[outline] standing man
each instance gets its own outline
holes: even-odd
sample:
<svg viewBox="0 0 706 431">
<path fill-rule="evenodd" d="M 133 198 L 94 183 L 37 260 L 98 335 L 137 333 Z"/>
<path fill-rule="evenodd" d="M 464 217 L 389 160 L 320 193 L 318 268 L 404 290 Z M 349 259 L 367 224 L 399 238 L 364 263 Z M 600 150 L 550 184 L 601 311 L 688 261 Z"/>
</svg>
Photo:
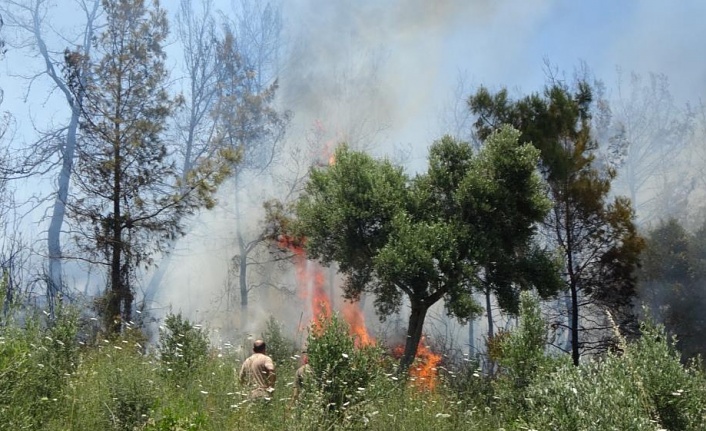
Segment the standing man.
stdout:
<svg viewBox="0 0 706 431">
<path fill-rule="evenodd" d="M 308 362 L 308 356 L 305 351 L 302 357 L 302 365 L 296 370 L 295 375 L 293 397 L 293 401 L 297 402 L 299 398 L 305 389 L 308 383 L 309 378 L 312 373 L 311 367 Z"/>
<path fill-rule="evenodd" d="M 253 345 L 253 354 L 244 361 L 240 370 L 239 379 L 241 384 L 247 384 L 252 388 L 251 395 L 251 399 L 269 399 L 274 389 L 276 379 L 275 368 L 273 361 L 266 353 L 266 343 L 262 340 L 257 339 Z"/>
</svg>

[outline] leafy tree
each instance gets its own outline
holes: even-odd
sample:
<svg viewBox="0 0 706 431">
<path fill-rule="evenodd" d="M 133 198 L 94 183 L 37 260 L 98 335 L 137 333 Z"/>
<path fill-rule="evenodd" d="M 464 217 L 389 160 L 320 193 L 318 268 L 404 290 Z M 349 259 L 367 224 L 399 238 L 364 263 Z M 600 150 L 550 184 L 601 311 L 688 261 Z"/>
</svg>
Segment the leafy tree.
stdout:
<svg viewBox="0 0 706 431">
<path fill-rule="evenodd" d="M 554 82 L 547 86 L 543 94 L 533 94 L 515 101 L 509 98 L 507 90 L 502 90 L 493 95 L 483 86 L 469 99 L 469 107 L 476 116 L 475 130 L 481 138 L 487 137 L 502 124 L 511 124 L 521 132 L 520 141 L 534 145 L 541 153 L 540 167 L 549 187 L 549 196 L 554 205 L 546 220 L 547 242 L 557 249 L 562 258 L 562 274 L 568 294 L 570 345 L 573 362 L 578 364 L 581 351 L 593 348 L 604 348 L 611 339 L 599 334 L 594 338 L 585 331 L 610 329 L 610 321 L 598 318 L 603 324 L 592 322 L 589 318 L 602 315 L 607 311 L 613 313 L 624 330 L 633 319 L 630 310 L 631 300 L 635 293 L 635 269 L 644 244 L 634 225 L 634 214 L 628 199 L 619 197 L 609 200 L 611 183 L 617 173 L 597 160 L 598 143 L 593 137 L 591 125 L 593 104 L 592 88 L 586 80 L 580 80 L 573 91 L 565 84 Z"/>
<path fill-rule="evenodd" d="M 122 322 L 131 320 L 135 272 L 139 266 L 149 266 L 153 252 L 163 250 L 170 240 L 183 233 L 183 217 L 203 206 L 210 207 L 214 205 L 212 194 L 219 183 L 226 177 L 235 158 L 232 152 L 223 152 L 218 160 L 209 159 L 192 169 L 184 179 L 179 177 L 163 137 L 167 119 L 176 104 L 166 90 L 168 73 L 165 67 L 163 46 L 167 35 L 167 15 L 155 2 L 150 9 L 143 0 L 103 1 L 106 20 L 104 30 L 95 41 L 94 50 L 103 57 L 92 63 L 86 80 L 71 79 L 72 92 L 82 95 L 81 118 L 82 136 L 77 167 L 76 186 L 84 195 L 69 206 L 72 216 L 77 223 L 77 241 L 93 261 L 108 268 L 108 287 L 103 314 L 110 332 L 120 332 Z M 70 78 L 89 60 L 78 55 L 68 55 L 67 68 Z"/>
<path fill-rule="evenodd" d="M 405 370 L 415 358 L 427 310 L 443 298 L 448 314 L 463 320 L 470 318 L 479 310 L 471 295 L 476 276 L 481 269 L 492 265 L 491 260 L 505 252 L 520 257 L 527 254 L 536 222 L 543 219 L 549 207 L 541 182 L 535 171 L 539 152 L 529 145 L 518 145 L 519 134 L 508 126 L 488 137 L 487 146 L 474 156 L 469 145 L 446 137 L 431 146 L 427 173 L 410 178 L 388 161 L 375 159 L 363 153 L 351 151 L 344 146 L 336 151 L 335 164 L 329 167 L 313 169 L 304 193 L 298 202 L 296 233 L 305 240 L 308 255 L 325 263 L 338 262 L 339 271 L 347 278 L 343 287 L 346 298 L 357 299 L 364 292 L 372 292 L 380 319 L 400 310 L 404 297 L 409 303 L 410 309 L 405 350 L 400 364 Z M 509 276 L 519 278 L 528 274 L 518 270 Z M 520 282 L 534 281 L 530 276 Z"/>
</svg>

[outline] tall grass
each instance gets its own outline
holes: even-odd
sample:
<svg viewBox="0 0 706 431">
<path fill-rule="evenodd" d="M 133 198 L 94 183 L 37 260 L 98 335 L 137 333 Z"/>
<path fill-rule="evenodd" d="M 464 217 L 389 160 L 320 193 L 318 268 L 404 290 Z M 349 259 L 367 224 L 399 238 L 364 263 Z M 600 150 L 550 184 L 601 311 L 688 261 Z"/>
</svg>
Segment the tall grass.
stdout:
<svg viewBox="0 0 706 431">
<path fill-rule="evenodd" d="M 397 372 L 394 360 L 380 347 L 359 349 L 348 335 L 343 321 L 336 321 L 308 339 L 308 348 L 314 370 L 310 385 L 298 401 L 292 401 L 294 374 L 298 361 L 296 357 L 286 357 L 292 346 L 285 340 L 278 340 L 277 384 L 273 399 L 268 404 L 250 401 L 247 389 L 240 386 L 235 377 L 245 354 L 226 349 L 201 349 L 201 331 L 183 332 L 192 327 L 183 318 L 172 322 L 182 330 L 162 336 L 177 336 L 173 344 L 165 343 L 172 355 L 146 354 L 142 338 L 130 332 L 117 339 L 99 339 L 89 347 L 77 344 L 77 316 L 66 313 L 52 326 L 35 317 L 0 327 L 0 430 L 290 430 L 507 430 L 705 430 L 706 380 L 698 366 L 681 366 L 678 354 L 663 329 L 646 321 L 641 339 L 626 345 L 621 353 L 586 361 L 575 368 L 566 357 L 549 357 L 541 352 L 542 328 L 533 298 L 523 296 L 523 322 L 500 345 L 497 376 L 484 376 L 472 362 L 439 370 L 438 382 L 433 390 L 421 390 Z M 190 337 L 188 366 L 180 366 L 178 379 L 167 370 L 180 359 L 186 336 Z M 277 331 L 273 325 L 265 336 Z"/>
</svg>

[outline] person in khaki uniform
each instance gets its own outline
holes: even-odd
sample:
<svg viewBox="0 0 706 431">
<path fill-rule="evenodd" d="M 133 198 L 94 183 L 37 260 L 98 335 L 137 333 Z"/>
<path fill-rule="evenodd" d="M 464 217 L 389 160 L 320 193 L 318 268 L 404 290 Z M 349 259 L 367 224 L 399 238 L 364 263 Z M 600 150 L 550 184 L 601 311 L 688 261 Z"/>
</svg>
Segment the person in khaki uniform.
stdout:
<svg viewBox="0 0 706 431">
<path fill-rule="evenodd" d="M 266 343 L 262 340 L 256 340 L 253 345 L 253 354 L 244 361 L 240 369 L 239 378 L 241 384 L 246 384 L 252 388 L 251 394 L 251 398 L 256 399 L 261 399 L 270 398 L 273 391 L 276 379 L 275 366 L 271 358 L 266 353 Z"/>
<path fill-rule="evenodd" d="M 311 367 L 308 363 L 308 357 L 305 351 L 302 357 L 302 365 L 296 370 L 294 384 L 293 401 L 297 402 L 301 396 L 306 386 L 306 384 L 312 373 Z"/>
</svg>

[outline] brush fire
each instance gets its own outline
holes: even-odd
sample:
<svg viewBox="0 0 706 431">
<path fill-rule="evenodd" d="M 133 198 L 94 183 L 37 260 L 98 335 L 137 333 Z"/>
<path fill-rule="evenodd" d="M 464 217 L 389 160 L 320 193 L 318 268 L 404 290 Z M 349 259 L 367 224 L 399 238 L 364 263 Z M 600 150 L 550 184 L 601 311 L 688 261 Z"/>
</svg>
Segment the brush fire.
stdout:
<svg viewBox="0 0 706 431">
<path fill-rule="evenodd" d="M 308 304 L 307 319 L 313 331 L 321 330 L 318 326 L 327 319 L 334 311 L 323 267 L 315 262 L 308 260 L 303 246 L 306 241 L 299 241 L 284 235 L 278 239 L 278 245 L 281 249 L 290 251 L 294 255 L 293 259 L 297 281 L 297 296 Z M 437 368 L 441 362 L 442 356 L 433 352 L 427 344 L 426 337 L 422 337 L 418 346 L 416 358 L 409 370 L 410 384 L 421 390 L 432 391 L 436 388 L 438 372 Z M 349 326 L 350 333 L 354 338 L 357 347 L 361 347 L 375 344 L 377 340 L 368 332 L 364 315 L 359 303 L 345 301 L 337 310 Z M 399 360 L 402 356 L 404 351 L 404 344 L 402 343 L 391 349 L 392 356 Z"/>
</svg>

